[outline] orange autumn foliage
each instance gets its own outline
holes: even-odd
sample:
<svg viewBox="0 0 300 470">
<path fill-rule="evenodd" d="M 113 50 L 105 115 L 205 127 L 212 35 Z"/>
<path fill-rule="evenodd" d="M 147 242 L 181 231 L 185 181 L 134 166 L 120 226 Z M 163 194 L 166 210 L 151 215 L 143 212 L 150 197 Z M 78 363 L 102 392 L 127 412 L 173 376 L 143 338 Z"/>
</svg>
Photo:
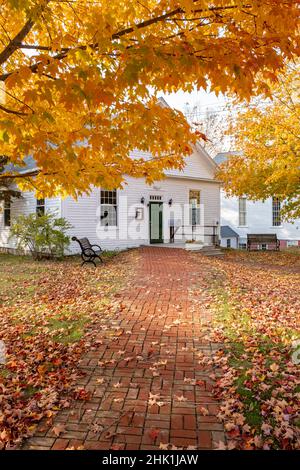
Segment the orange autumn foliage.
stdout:
<svg viewBox="0 0 300 470">
<path fill-rule="evenodd" d="M 265 80 L 274 80 L 285 62 L 299 53 L 299 1 L 189 0 L 146 0 L 142 1 L 102 0 L 53 1 L 49 0 L 9 0 L 1 4 L 0 29 L 1 48 L 0 60 L 1 101 L 0 106 L 0 154 L 9 156 L 9 161 L 20 164 L 26 155 L 33 155 L 40 170 L 39 174 L 20 183 L 22 189 L 35 187 L 40 194 L 50 196 L 58 192 L 76 195 L 88 191 L 91 185 L 119 188 L 126 174 L 136 177 L 145 177 L 148 182 L 161 178 L 166 168 L 182 168 L 185 156 L 191 152 L 190 144 L 197 140 L 181 113 L 159 105 L 156 98 L 160 92 L 189 91 L 194 87 L 207 89 L 208 85 L 217 93 L 233 92 L 243 99 L 248 99 L 254 94 L 269 91 Z M 135 147 L 152 154 L 151 160 L 129 158 L 129 154 Z"/>
</svg>

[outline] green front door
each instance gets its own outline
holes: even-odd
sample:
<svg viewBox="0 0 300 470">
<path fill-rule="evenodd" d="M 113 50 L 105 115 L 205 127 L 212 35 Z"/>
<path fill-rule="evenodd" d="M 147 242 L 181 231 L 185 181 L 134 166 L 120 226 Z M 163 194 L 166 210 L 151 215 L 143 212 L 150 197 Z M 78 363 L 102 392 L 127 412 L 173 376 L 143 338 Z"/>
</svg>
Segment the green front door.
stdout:
<svg viewBox="0 0 300 470">
<path fill-rule="evenodd" d="M 151 244 L 156 243 L 163 243 L 163 203 L 161 202 L 151 202 L 150 205 L 149 209 L 150 215 L 150 242 Z"/>
</svg>

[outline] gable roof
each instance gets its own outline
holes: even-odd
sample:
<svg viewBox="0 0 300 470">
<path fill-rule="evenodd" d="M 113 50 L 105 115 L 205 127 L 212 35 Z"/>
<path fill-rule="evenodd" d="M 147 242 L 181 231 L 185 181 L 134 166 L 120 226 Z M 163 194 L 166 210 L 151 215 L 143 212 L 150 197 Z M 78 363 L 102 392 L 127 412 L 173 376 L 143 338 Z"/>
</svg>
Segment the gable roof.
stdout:
<svg viewBox="0 0 300 470">
<path fill-rule="evenodd" d="M 206 158 L 207 162 L 209 162 L 212 166 L 214 169 L 218 166 L 214 159 L 213 159 L 202 145 L 198 142 L 197 141 L 196 145 L 195 145 L 197 150 Z"/>
<path fill-rule="evenodd" d="M 3 172 L 12 172 L 22 174 L 31 173 L 29 174 L 33 176 L 39 172 L 39 169 L 36 162 L 32 156 L 26 156 L 23 161 L 24 165 L 17 165 L 10 163 L 3 168 Z M 194 150 L 193 154 L 196 154 L 206 162 L 213 171 L 217 168 L 217 164 L 214 160 L 200 143 L 201 142 L 197 142 L 191 146 Z M 169 177 L 185 177 L 185 168 L 182 171 L 178 172 L 175 170 L 166 170 L 165 174 Z M 172 109 L 163 97 L 159 97 L 158 99 L 160 106 Z M 196 175 L 186 175 L 188 178 L 201 179 L 211 181 L 215 178 L 212 177 L 199 177 Z M 148 152 L 141 152 L 145 155 L 142 156 L 147 160 Z M 135 151 L 132 151 L 130 156 L 133 158 L 135 157 Z M 151 154 L 149 152 L 149 158 L 151 158 Z"/>
<path fill-rule="evenodd" d="M 197 142 L 196 144 L 192 146 L 199 155 L 199 152 L 211 166 L 215 169 L 217 166 L 217 162 L 214 161 L 214 160 L 208 153 L 205 149 L 200 143 L 201 142 Z M 158 101 L 161 106 L 165 108 L 170 108 L 171 110 L 171 107 L 163 97 L 162 96 L 158 98 Z"/>
<path fill-rule="evenodd" d="M 30 172 L 33 170 L 37 170 L 37 166 L 35 161 L 33 157 L 31 156 L 26 156 L 23 161 L 24 165 L 20 166 L 21 165 L 16 165 L 12 163 L 9 163 L 3 167 L 3 174 L 4 172 L 8 172 L 21 173 L 19 174 Z"/>
<path fill-rule="evenodd" d="M 239 237 L 238 233 L 233 230 L 230 226 L 221 226 L 220 228 L 220 232 L 221 238 L 237 238 Z"/>
<path fill-rule="evenodd" d="M 161 107 L 167 108 L 171 108 L 170 106 L 165 99 L 161 96 L 159 97 L 158 98 L 158 102 Z"/>
</svg>

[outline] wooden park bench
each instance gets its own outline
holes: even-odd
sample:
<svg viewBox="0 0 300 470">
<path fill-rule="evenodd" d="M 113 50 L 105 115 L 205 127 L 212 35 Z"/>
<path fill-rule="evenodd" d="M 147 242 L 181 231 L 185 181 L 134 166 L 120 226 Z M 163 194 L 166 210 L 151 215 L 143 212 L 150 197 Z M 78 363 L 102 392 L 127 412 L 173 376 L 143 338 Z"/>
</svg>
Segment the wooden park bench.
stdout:
<svg viewBox="0 0 300 470">
<path fill-rule="evenodd" d="M 278 251 L 280 248 L 280 242 L 277 238 L 277 234 L 247 234 L 247 250 L 251 252 L 251 246 L 255 245 L 257 247 L 254 249 L 260 249 L 259 246 L 261 245 L 270 245 L 272 246 L 274 250 Z M 269 246 L 268 247 L 269 250 Z"/>
<path fill-rule="evenodd" d="M 99 253 L 103 252 L 102 251 L 101 247 L 99 245 L 91 244 L 87 238 L 83 238 L 79 239 L 73 235 L 72 240 L 77 242 L 80 246 L 81 250 L 81 257 L 83 261 L 81 265 L 82 266 L 86 263 L 91 263 L 96 267 L 95 259 L 99 259 L 103 264 L 103 260 L 101 257 Z M 93 248 L 97 248 L 96 250 Z"/>
</svg>

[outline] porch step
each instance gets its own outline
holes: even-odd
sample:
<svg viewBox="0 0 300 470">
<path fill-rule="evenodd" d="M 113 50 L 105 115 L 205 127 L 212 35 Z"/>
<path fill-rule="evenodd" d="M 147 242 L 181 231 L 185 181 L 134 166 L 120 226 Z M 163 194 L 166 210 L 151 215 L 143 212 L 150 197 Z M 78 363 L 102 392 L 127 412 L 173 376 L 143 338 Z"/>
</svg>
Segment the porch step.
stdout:
<svg viewBox="0 0 300 470">
<path fill-rule="evenodd" d="M 224 256 L 224 252 L 221 249 L 214 246 L 205 246 L 199 251 L 205 256 Z"/>
</svg>

